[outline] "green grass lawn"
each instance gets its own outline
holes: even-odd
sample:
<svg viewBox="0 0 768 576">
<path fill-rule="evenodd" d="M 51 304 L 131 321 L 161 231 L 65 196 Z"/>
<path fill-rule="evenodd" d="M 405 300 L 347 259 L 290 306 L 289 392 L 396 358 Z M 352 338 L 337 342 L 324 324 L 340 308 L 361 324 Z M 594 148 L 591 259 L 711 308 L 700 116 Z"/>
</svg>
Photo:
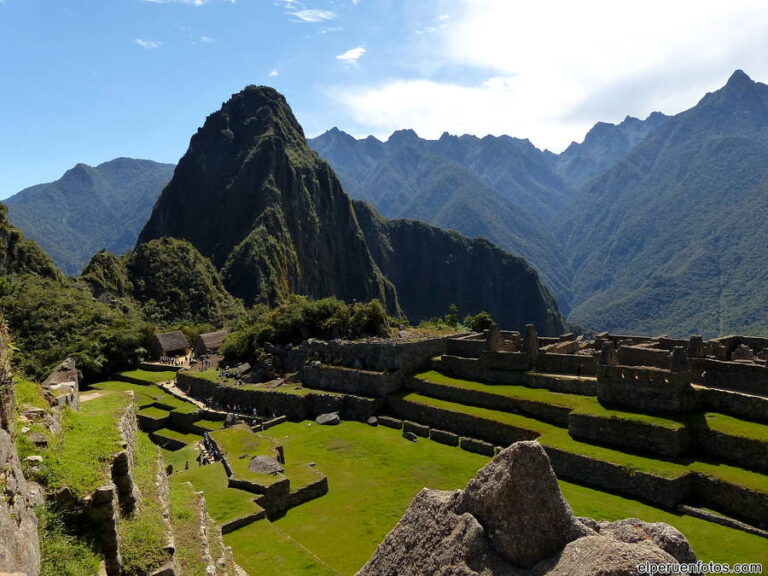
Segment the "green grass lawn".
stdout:
<svg viewBox="0 0 768 576">
<path fill-rule="evenodd" d="M 166 438 L 179 441 L 188 444 L 193 444 L 202 440 L 202 436 L 197 434 L 178 432 L 178 431 L 166 428 L 162 428 L 151 433 L 154 435 L 161 438 Z"/>
<path fill-rule="evenodd" d="M 224 420 L 209 420 L 202 419 L 194 421 L 194 425 L 200 428 L 204 429 L 208 431 L 213 431 L 221 429 L 224 424 Z"/>
<path fill-rule="evenodd" d="M 706 413 L 705 416 L 707 426 L 710 430 L 721 433 L 755 440 L 762 442 L 768 442 L 768 425 L 746 421 L 726 415 L 718 413 Z"/>
<path fill-rule="evenodd" d="M 100 382 L 92 385 L 92 389 L 111 391 L 123 391 L 130 390 L 134 392 L 137 406 L 143 406 L 148 404 L 157 403 L 168 406 L 174 410 L 183 413 L 194 413 L 198 411 L 197 407 L 166 392 L 155 384 L 150 384 L 144 385 L 115 380 L 111 381 Z"/>
<path fill-rule="evenodd" d="M 110 467 L 113 455 L 121 450 L 118 422 L 130 402 L 130 397 L 125 394 L 116 393 L 104 395 L 81 403 L 81 409 L 77 413 L 66 408 L 62 413 L 63 433 L 54 440 L 44 456 L 47 470 L 48 483 L 51 488 L 67 486 L 81 497 L 91 493 L 97 488 L 111 481 Z"/>
<path fill-rule="evenodd" d="M 199 454 L 199 450 L 193 445 L 188 445 L 178 450 L 169 450 L 161 447 L 161 449 L 165 463 L 173 466 L 174 473 L 184 470 L 185 464 L 188 461 L 190 468 L 197 465 L 196 459 Z"/>
<path fill-rule="evenodd" d="M 209 436 L 216 442 L 231 468 L 233 477 L 257 483 L 266 487 L 283 478 L 279 475 L 273 475 L 250 472 L 249 467 L 251 457 L 260 456 L 276 457 L 276 444 L 268 437 L 252 432 L 246 424 L 241 424 L 233 427 L 212 432 Z"/>
<path fill-rule="evenodd" d="M 131 371 L 127 371 L 118 373 L 119 376 L 123 376 L 141 380 L 148 383 L 157 383 L 172 380 L 176 377 L 176 372 L 172 371 L 150 371 L 138 369 Z"/>
<path fill-rule="evenodd" d="M 185 576 L 206 576 L 206 566 L 201 562 L 207 542 L 200 532 L 199 525 L 200 518 L 198 504 L 198 497 L 193 486 L 185 482 L 171 483 L 170 498 L 170 518 L 176 547 L 173 561 Z"/>
<path fill-rule="evenodd" d="M 293 459 L 312 461 L 328 476 L 329 494 L 291 510 L 285 517 L 274 522 L 260 521 L 225 536 L 225 543 L 233 547 L 236 560 L 246 569 L 265 576 L 275 576 L 284 574 L 351 575 L 363 565 L 386 534 L 400 518 L 412 499 L 422 487 L 445 489 L 462 488 L 488 458 L 423 439 L 413 443 L 403 440 L 400 432 L 383 427 L 373 428 L 354 422 L 344 422 L 337 427 L 309 426 L 305 423 L 284 423 L 267 431 L 284 445 L 287 462 Z M 632 500 L 561 481 L 562 491 L 577 514 L 608 520 L 635 517 L 651 522 L 664 521 L 677 527 L 689 538 L 701 560 L 724 562 L 761 562 L 768 566 L 768 549 L 761 538 L 694 518 L 675 514 Z"/>
<path fill-rule="evenodd" d="M 172 485 L 189 482 L 194 486 L 195 490 L 204 492 L 208 511 L 211 517 L 220 523 L 224 523 L 262 511 L 262 508 L 253 502 L 257 495 L 227 486 L 227 477 L 223 466 L 220 462 L 200 467 L 192 460 L 189 470 L 173 474 L 170 479 Z"/>
<path fill-rule="evenodd" d="M 426 440 L 411 443 L 403 439 L 400 432 L 383 427 L 373 428 L 358 422 L 345 422 L 333 428 L 304 423 L 284 423 L 265 432 L 283 444 L 287 462 L 315 462 L 317 469 L 328 476 L 329 494 L 289 511 L 285 517 L 273 523 L 261 521 L 225 536 L 225 543 L 234 547 L 236 560 L 247 570 L 266 576 L 282 574 L 351 574 L 360 568 L 389 530 L 393 527 L 418 491 L 425 486 L 448 489 L 461 487 L 487 462 L 487 458 Z"/>
<path fill-rule="evenodd" d="M 149 406 L 138 411 L 137 414 L 148 417 L 153 419 L 160 420 L 165 418 L 169 416 L 170 412 L 166 410 L 153 406 Z"/>
</svg>

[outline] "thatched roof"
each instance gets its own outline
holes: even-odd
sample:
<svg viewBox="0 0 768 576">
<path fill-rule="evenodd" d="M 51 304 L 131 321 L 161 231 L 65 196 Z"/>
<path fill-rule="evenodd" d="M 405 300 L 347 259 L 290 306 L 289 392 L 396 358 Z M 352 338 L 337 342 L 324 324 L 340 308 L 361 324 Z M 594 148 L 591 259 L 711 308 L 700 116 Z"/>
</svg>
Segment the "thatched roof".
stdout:
<svg viewBox="0 0 768 576">
<path fill-rule="evenodd" d="M 200 334 L 196 343 L 196 348 L 202 345 L 205 350 L 210 352 L 219 350 L 229 333 L 229 330 L 220 330 L 218 331 Z"/>
<path fill-rule="evenodd" d="M 155 334 L 155 337 L 160 347 L 164 353 L 170 353 L 184 350 L 190 348 L 190 345 L 182 331 L 174 331 L 165 333 Z"/>
</svg>

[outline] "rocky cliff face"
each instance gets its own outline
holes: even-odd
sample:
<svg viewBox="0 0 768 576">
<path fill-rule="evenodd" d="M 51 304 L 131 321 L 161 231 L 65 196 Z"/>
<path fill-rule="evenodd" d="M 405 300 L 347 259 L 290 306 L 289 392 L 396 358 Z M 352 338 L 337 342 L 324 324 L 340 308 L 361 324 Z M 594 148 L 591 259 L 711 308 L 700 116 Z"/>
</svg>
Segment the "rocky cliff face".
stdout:
<svg viewBox="0 0 768 576">
<path fill-rule="evenodd" d="M 522 261 L 486 243 L 477 243 L 423 224 L 393 223 L 389 228 L 380 223 L 363 231 L 358 220 L 377 221 L 361 207 L 355 210 L 330 167 L 309 149 L 304 134 L 283 97 L 270 88 L 250 86 L 230 99 L 197 131 L 139 238 L 139 246 L 163 235 L 186 239 L 221 270 L 226 288 L 249 304 L 256 302 L 276 303 L 292 292 L 314 297 L 335 296 L 345 300 L 379 298 L 392 313 L 400 313 L 399 292 L 409 303 L 405 310 L 413 321 L 444 313 L 454 301 L 464 313 L 484 309 L 496 314 L 505 325 L 519 326 L 532 320 L 543 334 L 560 331 L 563 322 L 551 296 L 542 287 L 535 272 Z"/>
<path fill-rule="evenodd" d="M 483 239 L 469 239 L 455 232 L 443 230 L 420 222 L 408 220 L 387 220 L 381 217 L 368 205 L 355 201 L 355 209 L 374 258 L 381 270 L 397 287 L 400 304 L 410 319 L 425 318 L 445 310 L 454 302 L 462 314 L 487 310 L 502 326 L 522 330 L 526 323 L 533 323 L 541 334 L 558 334 L 563 332 L 564 324 L 553 297 L 541 283 L 536 272 L 521 258 L 508 254 Z"/>
<path fill-rule="evenodd" d="M 402 519 L 388 535 L 357 576 L 425 576 L 435 574 L 471 575 L 560 576 L 633 576 L 637 574 L 637 565 L 643 562 L 660 563 L 694 562 L 696 557 L 682 534 L 667 524 L 648 524 L 635 519 L 610 523 L 576 518 L 563 498 L 546 454 L 538 442 L 518 442 L 503 451 L 479 472 L 463 491 L 444 492 L 424 489 L 414 500 Z"/>
<path fill-rule="evenodd" d="M 15 442 L 15 402 L 8 357 L 8 337 L 4 328 L 0 328 L 0 489 L 2 493 L 0 500 L 0 573 L 22 573 L 28 576 L 38 576 L 40 569 L 40 551 L 37 527 L 38 523 L 33 508 L 38 503 L 38 496 L 27 482 L 22 471 Z"/>
<path fill-rule="evenodd" d="M 204 125 L 191 140 L 189 150 L 181 160 L 173 178 L 161 195 L 139 239 L 139 244 L 164 235 L 187 239 L 222 270 L 226 285 L 233 294 L 249 303 L 260 301 L 274 303 L 293 292 L 318 297 L 335 295 L 346 300 L 380 298 L 393 310 L 397 309 L 394 290 L 381 274 L 370 256 L 349 200 L 329 166 L 309 150 L 302 130 L 282 96 L 270 88 L 250 86 L 234 96 L 217 112 L 208 117 Z"/>
</svg>

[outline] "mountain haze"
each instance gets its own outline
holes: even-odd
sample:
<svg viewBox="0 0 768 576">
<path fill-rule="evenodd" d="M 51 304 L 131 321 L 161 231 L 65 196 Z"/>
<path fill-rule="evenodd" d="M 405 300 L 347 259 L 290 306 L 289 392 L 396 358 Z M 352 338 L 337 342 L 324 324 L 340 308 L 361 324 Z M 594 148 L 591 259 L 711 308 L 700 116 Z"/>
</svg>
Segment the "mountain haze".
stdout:
<svg viewBox="0 0 768 576">
<path fill-rule="evenodd" d="M 768 87 L 737 70 L 722 89 L 707 95 L 693 108 L 666 120 L 635 148 L 589 184 L 559 221 L 559 235 L 575 271 L 573 321 L 597 328 L 651 333 L 663 331 L 683 335 L 695 332 L 714 335 L 736 332 L 764 332 L 768 327 L 768 271 L 765 254 L 768 207 Z"/>
<path fill-rule="evenodd" d="M 475 264 L 476 244 L 458 235 L 451 236 L 430 226 L 393 225 L 386 235 L 375 229 L 361 230 L 360 219 L 371 221 L 363 207 L 355 208 L 328 164 L 309 148 L 302 130 L 283 97 L 270 88 L 250 86 L 227 101 L 218 112 L 211 114 L 192 140 L 170 183 L 164 190 L 138 240 L 139 246 L 164 235 L 188 240 L 221 271 L 228 291 L 249 303 L 260 302 L 277 303 L 293 292 L 317 298 L 332 295 L 346 300 L 379 298 L 393 314 L 403 311 L 414 321 L 442 313 L 460 294 L 467 313 L 486 309 L 508 326 L 521 327 L 526 322 L 535 322 L 543 333 L 555 333 L 563 328 L 562 319 L 552 298 L 526 263 L 491 246 Z M 444 283 L 437 298 L 427 286 L 421 299 L 411 296 L 417 285 L 410 276 L 398 274 L 406 264 L 421 268 L 435 286 Z M 505 283 L 483 282 L 504 271 Z M 526 307 L 515 304 L 525 294 Z M 447 240 L 452 250 L 442 251 Z M 402 289 L 405 301 L 397 300 Z M 463 274 L 474 269 L 475 275 Z"/>
<path fill-rule="evenodd" d="M 419 220 L 469 236 L 485 238 L 511 253 L 521 255 L 533 264 L 556 296 L 561 307 L 567 310 L 570 299 L 571 270 L 551 231 L 544 224 L 566 201 L 565 185 L 554 172 L 554 164 L 528 142 L 505 137 L 442 136 L 438 141 L 422 140 L 411 130 L 396 131 L 385 143 L 373 137 L 359 140 L 335 128 L 310 141 L 311 146 L 332 164 L 346 190 L 353 197 L 370 203 L 386 217 Z"/>
<path fill-rule="evenodd" d="M 73 275 L 79 273 L 94 253 L 103 248 L 120 255 L 134 245 L 137 234 L 146 221 L 161 189 L 171 178 L 175 166 L 144 160 L 119 158 L 93 167 L 80 163 L 67 172 L 57 181 L 30 187 L 4 200 L 9 208 L 9 219 L 28 236 L 48 252 L 54 261 L 66 274 Z"/>
</svg>

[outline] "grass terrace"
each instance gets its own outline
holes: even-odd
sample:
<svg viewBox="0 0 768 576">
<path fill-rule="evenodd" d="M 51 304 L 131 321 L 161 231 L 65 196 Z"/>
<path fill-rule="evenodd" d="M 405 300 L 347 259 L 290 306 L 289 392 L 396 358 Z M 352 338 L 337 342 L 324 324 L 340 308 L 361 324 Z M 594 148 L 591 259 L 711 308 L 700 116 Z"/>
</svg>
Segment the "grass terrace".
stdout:
<svg viewBox="0 0 768 576">
<path fill-rule="evenodd" d="M 130 390 L 134 392 L 137 406 L 144 406 L 155 403 L 167 406 L 180 413 L 194 413 L 198 411 L 197 407 L 190 403 L 173 396 L 154 384 L 149 384 L 145 385 L 114 380 L 96 383 L 92 385 L 92 389 L 108 391 L 125 391 Z"/>
<path fill-rule="evenodd" d="M 415 378 L 426 382 L 448 387 L 528 402 L 544 404 L 568 409 L 577 414 L 582 414 L 602 418 L 623 420 L 642 423 L 674 430 L 685 427 L 685 422 L 675 419 L 633 412 L 628 412 L 604 408 L 598 401 L 596 397 L 550 391 L 546 389 L 528 387 L 520 385 L 506 385 L 488 384 L 449 377 L 435 371 L 428 371 L 416 375 Z"/>
<path fill-rule="evenodd" d="M 107 394 L 91 399 L 85 394 L 81 395 L 81 407 L 79 413 L 65 408 L 62 413 L 62 433 L 54 440 L 44 456 L 47 470 L 48 484 L 51 488 L 67 486 L 82 498 L 110 480 L 110 467 L 113 455 L 121 450 L 121 442 L 118 426 L 118 421 L 129 405 L 131 398 L 126 393 Z"/>
<path fill-rule="evenodd" d="M 247 425 L 243 424 L 210 433 L 210 437 L 214 440 L 225 457 L 235 478 L 256 482 L 265 486 L 269 485 L 280 479 L 280 476 L 276 476 L 251 472 L 248 467 L 252 457 L 259 456 L 276 457 L 276 448 L 278 444 L 270 438 L 259 434 L 253 433 Z M 289 471 L 286 467 L 286 476 Z"/>
<path fill-rule="evenodd" d="M 148 406 L 138 411 L 138 414 L 154 419 L 160 420 L 165 418 L 169 416 L 170 412 L 166 410 L 159 408 L 155 406 Z"/>
<path fill-rule="evenodd" d="M 402 399 L 415 404 L 440 409 L 450 413 L 463 414 L 486 420 L 532 431 L 540 434 L 538 439 L 542 445 L 620 465 L 627 469 L 667 478 L 677 478 L 689 472 L 698 472 L 762 492 L 768 493 L 768 476 L 729 465 L 686 459 L 664 459 L 642 456 L 573 439 L 565 429 L 527 417 L 449 402 L 415 393 L 404 394 Z"/>
<path fill-rule="evenodd" d="M 48 401 L 46 400 L 41 386 L 36 383 L 14 376 L 13 381 L 15 391 L 17 408 L 20 409 L 25 406 L 36 408 L 46 409 L 50 408 Z"/>
<path fill-rule="evenodd" d="M 131 518 L 120 517 L 118 521 L 118 532 L 120 539 L 120 547 L 124 576 L 141 576 L 151 573 L 162 565 L 168 558 L 168 554 L 162 550 L 166 543 L 165 526 L 161 501 L 157 483 L 157 475 L 164 472 L 159 470 L 158 449 L 145 434 L 137 434 L 135 461 L 133 469 L 133 478 L 142 495 L 135 513 Z"/>
<path fill-rule="evenodd" d="M 137 370 L 127 371 L 118 373 L 117 376 L 121 376 L 135 379 L 150 383 L 158 383 L 173 380 L 176 376 L 176 371 L 150 371 L 138 369 Z"/>
<path fill-rule="evenodd" d="M 256 495 L 252 493 L 234 488 L 229 488 L 227 483 L 228 479 L 222 463 L 218 462 L 201 467 L 195 462 L 191 462 L 189 470 L 173 474 L 170 478 L 170 482 L 174 486 L 188 482 L 197 490 L 205 493 L 207 509 L 211 517 L 218 522 L 223 524 L 239 518 L 263 512 L 262 508 L 253 501 Z"/>
<path fill-rule="evenodd" d="M 202 436 L 197 434 L 178 432 L 178 431 L 166 428 L 163 428 L 151 433 L 152 435 L 162 439 L 164 438 L 184 443 L 186 445 L 193 444 L 201 440 Z"/>
<path fill-rule="evenodd" d="M 489 459 L 485 457 L 424 439 L 413 442 L 402 439 L 401 432 L 380 426 L 375 428 L 356 422 L 343 422 L 334 428 L 305 423 L 283 423 L 266 431 L 283 445 L 287 460 L 312 461 L 328 476 L 329 494 L 293 509 L 275 522 L 259 521 L 224 536 L 225 543 L 233 547 L 236 561 L 248 571 L 266 576 L 289 574 L 335 575 L 352 575 L 364 564 L 387 533 L 397 522 L 416 494 L 425 486 L 438 489 L 462 488 Z M 761 562 L 768 566 L 768 552 L 764 539 L 698 519 L 675 514 L 625 498 L 565 482 L 560 482 L 564 494 L 577 514 L 608 520 L 637 517 L 649 522 L 666 521 L 684 531 L 702 561 L 733 562 Z"/>
<path fill-rule="evenodd" d="M 181 574 L 188 576 L 206 576 L 206 568 L 201 561 L 208 543 L 200 531 L 200 505 L 199 498 L 192 485 L 186 482 L 179 482 L 171 484 L 170 497 L 170 517 L 172 529 L 174 534 L 175 547 L 174 561 Z"/>
<path fill-rule="evenodd" d="M 712 431 L 730 435 L 768 443 L 768 425 L 751 422 L 732 417 L 727 415 L 716 413 L 705 413 L 705 420 L 707 427 Z"/>
</svg>

